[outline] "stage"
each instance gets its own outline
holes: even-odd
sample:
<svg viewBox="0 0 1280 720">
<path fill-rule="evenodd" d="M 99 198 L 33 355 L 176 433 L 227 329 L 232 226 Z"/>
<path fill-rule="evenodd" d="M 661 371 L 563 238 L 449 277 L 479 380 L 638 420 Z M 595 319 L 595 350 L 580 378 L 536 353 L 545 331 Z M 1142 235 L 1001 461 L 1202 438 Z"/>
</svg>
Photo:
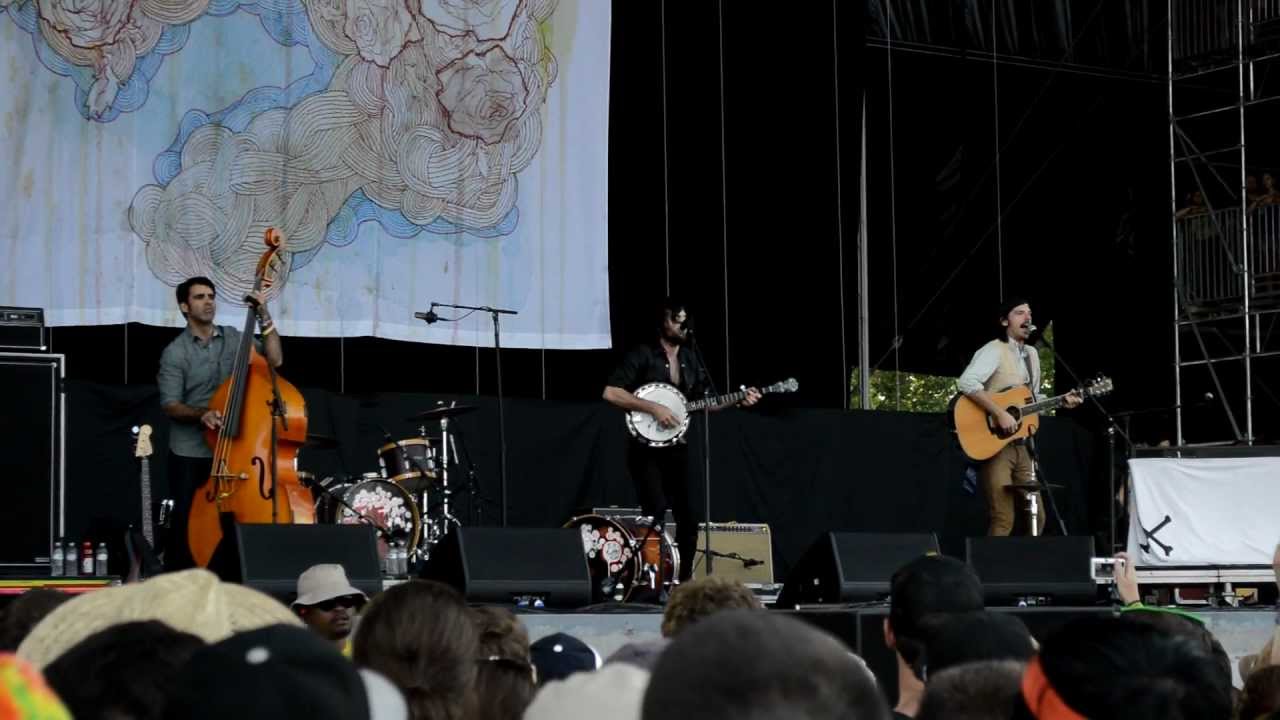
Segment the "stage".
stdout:
<svg viewBox="0 0 1280 720">
<path fill-rule="evenodd" d="M 936 532 L 944 552 L 963 558 L 965 538 L 986 533 L 986 506 L 941 414 L 800 408 L 766 401 L 749 411 L 731 409 L 711 414 L 711 521 L 767 524 L 771 527 L 774 582 L 783 583 L 790 568 L 821 532 Z M 507 502 L 510 526 L 557 527 L 593 507 L 637 504 L 624 466 L 628 437 L 621 412 L 603 402 L 562 402 L 508 398 L 505 409 L 507 428 Z M 474 496 L 464 487 L 465 473 L 455 473 L 451 485 L 454 513 L 465 526 L 497 526 L 501 494 L 497 457 L 497 410 L 494 398 L 411 394 L 347 395 L 305 388 L 310 434 L 323 440 L 301 450 L 298 469 L 341 481 L 379 470 L 377 449 L 387 443 L 383 431 L 397 439 L 414 438 L 419 431 L 410 416 L 455 400 L 479 408 L 450 422 L 460 442 L 463 469 L 474 465 L 479 483 Z M 69 540 L 115 541 L 139 513 L 138 463 L 133 453 L 130 428 L 147 422 L 154 428 L 151 474 L 154 497 L 166 497 L 168 428 L 153 385 L 126 386 L 70 381 L 65 383 L 67 431 L 65 525 L 60 534 Z M 1090 523 L 1090 507 L 1105 501 L 1106 475 L 1095 437 L 1069 418 L 1045 417 L 1039 439 L 1046 478 L 1065 487 L 1056 493 L 1069 533 L 1082 536 L 1105 530 L 1105 521 Z M 688 436 L 696 508 L 703 507 L 702 430 L 696 421 Z M 125 552 L 112 546 L 113 574 Z"/>
</svg>

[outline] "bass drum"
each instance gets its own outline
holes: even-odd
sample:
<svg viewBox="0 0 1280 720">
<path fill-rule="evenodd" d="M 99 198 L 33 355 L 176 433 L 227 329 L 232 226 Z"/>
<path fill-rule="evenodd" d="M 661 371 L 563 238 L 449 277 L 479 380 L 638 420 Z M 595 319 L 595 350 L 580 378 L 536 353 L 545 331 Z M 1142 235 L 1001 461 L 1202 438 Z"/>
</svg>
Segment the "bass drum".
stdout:
<svg viewBox="0 0 1280 720">
<path fill-rule="evenodd" d="M 583 515 L 570 520 L 565 527 L 579 530 L 591 578 L 593 603 L 612 601 L 658 602 L 678 576 L 680 558 L 677 550 L 666 532 L 649 532 L 643 518 L 631 516 L 609 517 L 598 515 Z"/>
<path fill-rule="evenodd" d="M 411 551 L 417 547 L 421 532 L 421 522 L 419 509 L 408 492 L 399 485 L 383 480 L 366 480 L 345 488 L 341 495 L 346 506 L 339 506 L 336 511 L 336 524 L 372 524 L 384 532 L 377 532 L 379 557 L 385 559 L 389 548 L 388 539 L 400 543 Z"/>
</svg>

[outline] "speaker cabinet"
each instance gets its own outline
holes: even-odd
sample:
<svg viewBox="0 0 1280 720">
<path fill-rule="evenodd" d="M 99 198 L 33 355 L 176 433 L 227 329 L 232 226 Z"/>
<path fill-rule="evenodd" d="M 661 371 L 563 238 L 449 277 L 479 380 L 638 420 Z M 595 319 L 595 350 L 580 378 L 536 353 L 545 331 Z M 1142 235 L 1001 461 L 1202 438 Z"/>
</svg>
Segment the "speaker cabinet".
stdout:
<svg viewBox="0 0 1280 720">
<path fill-rule="evenodd" d="M 519 597 L 538 597 L 549 607 L 580 607 L 590 603 L 591 587 L 589 572 L 579 530 L 571 528 L 519 528 L 465 527 L 454 529 L 435 547 L 419 576 L 454 586 L 470 601 L 509 604 Z"/>
<path fill-rule="evenodd" d="M 316 564 L 333 563 L 342 565 L 352 585 L 370 597 L 382 591 L 382 576 L 374 529 L 368 525 L 286 524 L 235 524 L 230 514 L 223 514 L 223 536 L 208 566 L 225 581 L 242 583 L 271 595 L 288 604 L 296 597 L 296 581 L 303 571 Z"/>
<path fill-rule="evenodd" d="M 0 454 L 0 475 L 4 480 L 7 495 L 0 507 L 0 527 L 4 528 L 4 542 L 0 543 L 0 565 L 10 572 L 47 573 L 50 552 L 54 540 L 62 534 L 64 522 L 64 441 L 65 433 L 64 356 L 57 354 L 0 353 Z"/>
<path fill-rule="evenodd" d="M 1013 537 L 973 537 L 966 540 L 966 559 L 982 581 L 986 600 L 990 604 L 1013 602 L 1029 597 L 1046 597 L 1056 605 L 1076 601 L 1091 603 L 1099 589 L 1091 574 L 1091 559 L 1093 552 L 1093 538 L 1086 536 L 1017 536 Z"/>
<path fill-rule="evenodd" d="M 776 603 L 779 608 L 807 604 L 840 603 L 881 599 L 889 594 L 891 576 L 900 567 L 919 556 L 939 553 L 937 538 L 932 533 L 919 534 L 831 532 L 821 535 L 801 558 L 789 575 Z"/>
</svg>

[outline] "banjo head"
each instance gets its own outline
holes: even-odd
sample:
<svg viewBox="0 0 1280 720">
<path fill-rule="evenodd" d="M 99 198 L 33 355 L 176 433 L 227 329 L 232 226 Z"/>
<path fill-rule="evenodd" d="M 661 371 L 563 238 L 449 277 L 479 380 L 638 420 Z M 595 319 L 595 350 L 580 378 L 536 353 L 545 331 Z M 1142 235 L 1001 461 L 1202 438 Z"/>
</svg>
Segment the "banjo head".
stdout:
<svg viewBox="0 0 1280 720">
<path fill-rule="evenodd" d="M 633 411 L 627 414 L 627 425 L 632 434 L 652 446 L 666 446 L 674 443 L 687 431 L 689 420 L 684 395 L 675 387 L 665 383 L 651 383 L 638 388 L 633 394 L 638 398 L 657 403 L 671 410 L 679 422 L 675 426 L 668 428 L 660 427 L 653 416 L 645 412 Z"/>
</svg>

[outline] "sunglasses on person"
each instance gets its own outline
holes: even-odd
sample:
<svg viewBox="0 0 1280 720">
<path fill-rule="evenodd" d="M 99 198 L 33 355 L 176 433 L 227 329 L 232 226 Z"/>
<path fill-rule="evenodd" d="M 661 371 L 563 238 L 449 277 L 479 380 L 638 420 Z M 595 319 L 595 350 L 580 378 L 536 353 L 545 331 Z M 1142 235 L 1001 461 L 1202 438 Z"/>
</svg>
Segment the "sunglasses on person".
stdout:
<svg viewBox="0 0 1280 720">
<path fill-rule="evenodd" d="M 330 612 L 339 607 L 350 609 L 358 609 L 362 604 L 362 598 L 359 596 L 340 596 L 309 606 L 315 609 L 324 612 Z"/>
</svg>

